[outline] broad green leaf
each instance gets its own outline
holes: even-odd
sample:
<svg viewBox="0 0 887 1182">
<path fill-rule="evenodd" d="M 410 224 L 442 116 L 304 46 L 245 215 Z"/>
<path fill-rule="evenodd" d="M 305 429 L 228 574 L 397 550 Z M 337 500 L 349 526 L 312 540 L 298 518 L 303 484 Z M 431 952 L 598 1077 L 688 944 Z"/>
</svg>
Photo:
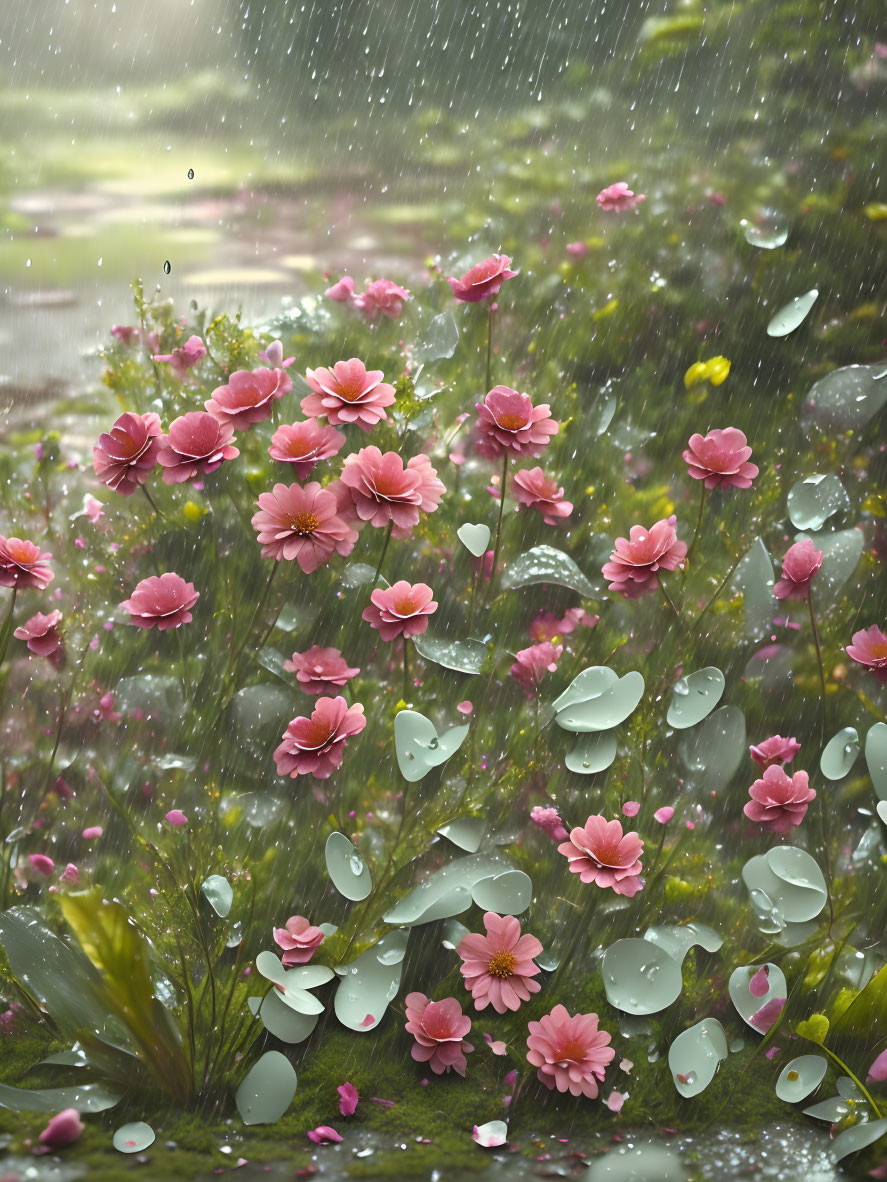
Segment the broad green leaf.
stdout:
<svg viewBox="0 0 887 1182">
<path fill-rule="evenodd" d="M 796 329 L 806 318 L 816 301 L 819 293 L 817 289 L 811 289 L 783 306 L 771 319 L 767 327 L 767 336 L 778 338 L 788 335 Z"/>
<path fill-rule="evenodd" d="M 547 545 L 539 545 L 524 553 L 506 566 L 502 579 L 502 588 L 508 590 L 543 583 L 565 586 L 587 597 L 595 597 L 596 589 L 570 556 L 558 549 Z"/>
<path fill-rule="evenodd" d="M 238 1112 L 245 1125 L 274 1124 L 283 1116 L 293 1099 L 297 1086 L 297 1075 L 289 1060 L 278 1051 L 267 1051 L 255 1064 L 237 1090 L 235 1100 Z"/>
<path fill-rule="evenodd" d="M 472 640 L 448 640 L 427 633 L 413 638 L 413 643 L 420 656 L 447 669 L 470 674 L 479 674 L 490 651 L 485 644 Z"/>
<path fill-rule="evenodd" d="M 712 1018 L 706 1018 L 680 1033 L 669 1048 L 668 1063 L 676 1089 L 684 1098 L 691 1098 L 702 1092 L 712 1081 L 720 1064 L 728 1055 L 726 1034 L 719 1020 Z"/>
</svg>

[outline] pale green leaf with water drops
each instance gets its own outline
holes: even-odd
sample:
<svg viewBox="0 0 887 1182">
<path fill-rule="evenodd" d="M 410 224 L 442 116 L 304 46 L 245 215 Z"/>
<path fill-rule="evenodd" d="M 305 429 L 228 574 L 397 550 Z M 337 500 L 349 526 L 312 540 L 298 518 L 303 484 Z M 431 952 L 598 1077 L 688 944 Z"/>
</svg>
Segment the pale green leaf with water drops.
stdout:
<svg viewBox="0 0 887 1182">
<path fill-rule="evenodd" d="M 268 1124 L 275 1123 L 283 1116 L 293 1099 L 297 1086 L 297 1075 L 289 1060 L 278 1051 L 266 1051 L 248 1073 L 236 1091 L 235 1102 L 239 1114 L 245 1125 Z"/>
<path fill-rule="evenodd" d="M 746 753 L 746 730 L 743 712 L 737 706 L 727 705 L 717 709 L 697 727 L 687 731 L 681 738 L 678 749 L 680 757 L 694 785 L 703 790 L 720 790 L 727 784 L 739 767 Z"/>
<path fill-rule="evenodd" d="M 438 832 L 465 851 L 469 853 L 476 853 L 483 838 L 486 826 L 486 819 L 481 817 L 464 817 L 455 820 L 439 828 Z"/>
<path fill-rule="evenodd" d="M 278 986 L 278 996 L 290 1007 L 302 1014 L 321 1014 L 325 1006 L 308 990 L 333 978 L 333 972 L 326 966 L 305 966 L 301 969 L 286 969 L 276 955 L 268 951 L 258 953 L 255 962 L 258 973 Z M 305 974 L 304 968 L 316 970 L 320 968 L 321 973 Z"/>
<path fill-rule="evenodd" d="M 254 1015 L 258 1014 L 266 1030 L 275 1037 L 289 1044 L 296 1044 L 308 1038 L 315 1028 L 319 1017 L 317 1014 L 303 1014 L 293 1009 L 282 1000 L 276 990 L 271 989 L 264 997 L 248 997 L 247 1006 Z"/>
<path fill-rule="evenodd" d="M 539 545 L 524 553 L 506 566 L 502 579 L 502 588 L 508 590 L 543 583 L 565 586 L 588 598 L 596 594 L 595 587 L 582 572 L 572 557 L 558 549 L 547 545 Z"/>
<path fill-rule="evenodd" d="M 235 694 L 232 703 L 233 722 L 237 733 L 241 740 L 256 749 L 282 734 L 292 716 L 292 688 L 268 683 L 246 686 Z"/>
<path fill-rule="evenodd" d="M 140 709 L 143 715 L 171 719 L 181 717 L 184 709 L 184 703 L 180 681 L 173 677 L 145 673 L 123 678 L 117 682 L 114 688 L 115 707 L 123 714 L 132 714 Z"/>
<path fill-rule="evenodd" d="M 617 753 L 617 734 L 613 730 L 585 734 L 565 756 L 565 763 L 568 770 L 578 774 L 586 775 L 598 773 L 610 767 Z"/>
<path fill-rule="evenodd" d="M 342 978 L 337 989 L 334 1002 L 336 1016 L 343 1025 L 355 1031 L 366 1032 L 375 1028 L 383 1018 L 388 1005 L 396 996 L 400 983 L 409 935 L 409 931 L 397 930 L 388 933 L 375 945 L 367 950 L 352 963 L 338 970 Z"/>
<path fill-rule="evenodd" d="M 643 1015 L 659 1012 L 669 1006 L 679 997 L 683 985 L 680 964 L 664 950 L 646 939 L 628 938 L 616 941 L 605 952 L 601 960 L 601 970 L 607 998 L 611 1005 L 630 1014 Z"/>
<path fill-rule="evenodd" d="M 651 1143 L 639 1145 L 633 1142 L 609 1148 L 606 1153 L 594 1158 L 584 1173 L 585 1182 L 685 1182 L 686 1173 L 678 1155 L 662 1145 Z"/>
<path fill-rule="evenodd" d="M 813 919 L 820 914 L 828 899 L 827 888 L 821 869 L 809 853 L 797 847 L 785 845 L 772 848 L 766 854 L 754 856 L 746 862 L 742 870 L 742 878 L 750 892 L 756 891 L 765 897 L 760 901 L 762 906 L 769 902 L 774 911 L 773 918 L 780 928 L 786 923 L 802 923 Z"/>
<path fill-rule="evenodd" d="M 556 722 L 561 728 L 570 732 L 583 733 L 609 730 L 623 722 L 633 713 L 643 694 L 645 686 L 643 675 L 636 671 L 631 671 L 615 681 L 598 696 L 570 705 L 557 711 Z"/>
<path fill-rule="evenodd" d="M 706 667 L 678 680 L 673 687 L 671 700 L 666 717 L 667 723 L 676 729 L 686 729 L 697 724 L 710 714 L 722 696 L 725 686 L 724 674 L 717 667 Z"/>
<path fill-rule="evenodd" d="M 866 829 L 851 856 L 851 863 L 856 867 L 868 864 L 873 867 L 880 865 L 880 860 L 884 853 L 884 849 L 879 826 L 874 823 Z"/>
<path fill-rule="evenodd" d="M 41 1089 L 29 1089 L 0 1084 L 0 1106 L 13 1111 L 44 1112 L 57 1113 L 68 1107 L 75 1107 L 80 1113 L 104 1111 L 113 1107 L 120 1101 L 120 1095 L 97 1083 L 90 1083 L 79 1086 Z"/>
<path fill-rule="evenodd" d="M 887 1118 L 882 1118 L 860 1123 L 838 1134 L 831 1143 L 830 1149 L 832 1160 L 838 1162 L 848 1155 L 868 1147 L 876 1142 L 887 1134 Z"/>
<path fill-rule="evenodd" d="M 480 673 L 489 651 L 486 645 L 478 641 L 468 639 L 464 640 L 451 640 L 431 635 L 427 633 L 413 638 L 413 643 L 417 651 L 424 659 L 454 671 L 475 675 Z"/>
<path fill-rule="evenodd" d="M 803 1114 L 830 1123 L 836 1123 L 852 1111 L 853 1105 L 843 1097 L 837 1096 L 819 1102 L 803 1110 Z"/>
<path fill-rule="evenodd" d="M 830 517 L 839 512 L 849 512 L 851 508 L 850 497 L 838 478 L 833 474 L 815 474 L 805 478 L 794 485 L 788 493 L 787 506 L 789 517 L 796 529 L 818 531 Z"/>
<path fill-rule="evenodd" d="M 837 781 L 845 777 L 851 770 L 859 754 L 860 748 L 859 738 L 856 730 L 852 727 L 846 727 L 835 734 L 829 741 L 823 751 L 820 760 L 820 770 L 827 779 Z"/>
<path fill-rule="evenodd" d="M 211 875 L 201 884 L 201 891 L 214 910 L 221 918 L 225 918 L 230 912 L 233 904 L 233 889 L 227 879 L 220 875 Z"/>
<path fill-rule="evenodd" d="M 760 249 L 769 250 L 776 249 L 784 245 L 788 238 L 788 227 L 780 226 L 774 218 L 768 218 L 760 222 L 751 222 L 743 218 L 740 223 L 746 242 Z"/>
<path fill-rule="evenodd" d="M 476 854 L 455 860 L 437 870 L 406 894 L 383 918 L 386 923 L 411 925 L 430 921 L 432 908 L 434 918 L 449 918 L 467 909 L 471 904 L 471 890 L 477 882 L 515 868 L 503 855 L 495 854 Z"/>
<path fill-rule="evenodd" d="M 866 763 L 875 793 L 881 802 L 887 801 L 887 724 L 879 722 L 873 725 L 867 733 L 865 747 L 865 757 Z M 879 805 L 878 813 L 884 820 L 884 816 Z"/>
<path fill-rule="evenodd" d="M 156 1135 L 152 1127 L 144 1122 L 140 1121 L 126 1124 L 118 1128 L 113 1134 L 112 1141 L 114 1148 L 123 1153 L 137 1153 L 149 1148 L 155 1141 Z"/>
<path fill-rule="evenodd" d="M 376 568 L 368 564 L 355 562 L 347 565 L 342 572 L 341 581 L 344 586 L 350 589 L 355 589 L 365 586 L 379 586 L 386 589 L 390 584 L 381 574 L 376 582 Z"/>
<path fill-rule="evenodd" d="M 794 538 L 795 543 L 809 538 L 823 555 L 822 564 L 812 583 L 812 597 L 815 606 L 826 606 L 832 603 L 843 586 L 855 571 L 863 552 L 864 536 L 860 529 L 849 528 L 828 533 L 800 533 Z"/>
<path fill-rule="evenodd" d="M 769 337 L 778 338 L 788 335 L 800 326 L 806 318 L 817 300 L 819 293 L 817 289 L 812 289 L 790 301 L 777 311 L 769 322 L 766 330 Z"/>
<path fill-rule="evenodd" d="M 782 1069 L 775 1086 L 776 1095 L 781 1100 L 792 1103 L 803 1101 L 817 1089 L 825 1076 L 828 1064 L 827 1059 L 821 1055 L 810 1054 L 794 1058 Z"/>
<path fill-rule="evenodd" d="M 770 962 L 737 967 L 728 980 L 728 991 L 734 1006 L 744 1021 L 759 1034 L 766 1032 L 751 1022 L 752 1017 L 770 1001 L 778 999 L 785 1000 L 789 994 L 785 975 L 779 966 Z M 766 990 L 758 997 L 750 991 L 750 984 L 762 969 L 766 972 Z"/>
<path fill-rule="evenodd" d="M 835 1085 L 840 1096 L 846 1099 L 852 1100 L 856 1102 L 865 1102 L 865 1096 L 863 1092 L 854 1080 L 845 1074 L 837 1078 Z"/>
<path fill-rule="evenodd" d="M 760 537 L 756 537 L 750 548 L 741 559 L 731 580 L 731 588 L 742 593 L 744 610 L 744 631 L 747 636 L 760 636 L 772 626 L 774 577 L 772 560 L 766 546 Z"/>
<path fill-rule="evenodd" d="M 454 951 L 458 946 L 464 936 L 469 934 L 470 929 L 454 918 L 450 918 L 445 921 L 443 925 L 441 939 L 442 946 L 450 951 Z"/>
<path fill-rule="evenodd" d="M 685 1098 L 691 1098 L 701 1093 L 712 1081 L 720 1064 L 728 1055 L 727 1039 L 723 1026 L 716 1018 L 706 1018 L 677 1035 L 669 1048 L 668 1061 L 673 1081 L 678 1092 Z"/>
<path fill-rule="evenodd" d="M 471 891 L 473 902 L 482 909 L 502 915 L 517 915 L 526 910 L 530 903 L 532 895 L 532 882 L 528 875 L 521 870 L 509 869 L 498 875 L 482 879 L 474 884 Z"/>
<path fill-rule="evenodd" d="M 394 724 L 395 752 L 399 769 L 406 780 L 411 783 L 421 780 L 429 771 L 445 762 L 460 748 L 470 730 L 467 724 L 452 728 L 440 736 L 433 722 L 421 713 L 410 710 L 401 710 L 395 715 Z"/>
<path fill-rule="evenodd" d="M 280 798 L 273 796 L 269 793 L 257 792 L 249 792 L 230 798 L 225 804 L 243 809 L 243 817 L 246 823 L 252 828 L 263 828 L 275 822 L 284 810 L 284 803 Z"/>
<path fill-rule="evenodd" d="M 287 685 L 292 685 L 293 675 L 283 667 L 287 658 L 280 650 L 272 646 L 265 646 L 259 650 L 256 656 L 257 663 Z"/>
<path fill-rule="evenodd" d="M 481 558 L 488 548 L 491 536 L 491 531 L 489 526 L 483 523 L 479 524 L 465 523 L 457 531 L 457 536 L 468 551 L 476 558 Z"/>
<path fill-rule="evenodd" d="M 352 842 L 342 833 L 335 831 L 329 835 L 325 845 L 325 858 L 327 870 L 333 884 L 342 896 L 351 901 L 361 901 L 368 896 L 372 888 L 371 874 L 368 866 Z"/>
<path fill-rule="evenodd" d="M 459 343 L 459 329 L 452 311 L 446 310 L 433 318 L 421 333 L 413 349 L 413 357 L 417 362 L 426 363 L 437 360 L 447 359 L 453 356 Z"/>
<path fill-rule="evenodd" d="M 858 431 L 887 404 L 887 366 L 881 365 L 853 365 L 839 368 L 816 382 L 809 390 L 804 400 L 801 421 L 802 428 L 807 432 L 812 424 L 830 434 L 849 430 Z"/>
<path fill-rule="evenodd" d="M 684 925 L 655 925 L 648 928 L 643 938 L 657 945 L 671 956 L 681 965 L 691 947 L 700 946 L 710 953 L 716 952 L 723 946 L 723 939 L 714 929 L 707 925 L 692 922 Z"/>
<path fill-rule="evenodd" d="M 618 406 L 618 397 L 610 388 L 610 383 L 606 383 L 583 410 L 583 418 L 595 435 L 599 437 L 606 432 L 612 421 Z"/>
<path fill-rule="evenodd" d="M 607 666 L 592 666 L 580 672 L 552 704 L 553 709 L 558 712 L 576 704 L 599 697 L 615 684 L 618 679 L 617 674 Z"/>
</svg>

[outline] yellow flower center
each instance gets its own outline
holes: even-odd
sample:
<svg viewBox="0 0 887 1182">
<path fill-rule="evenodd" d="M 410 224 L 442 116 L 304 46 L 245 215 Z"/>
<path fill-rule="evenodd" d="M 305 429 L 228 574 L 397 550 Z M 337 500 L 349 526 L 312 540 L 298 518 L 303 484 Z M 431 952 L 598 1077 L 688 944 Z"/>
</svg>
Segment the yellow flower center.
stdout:
<svg viewBox="0 0 887 1182">
<path fill-rule="evenodd" d="M 494 953 L 490 960 L 488 967 L 488 973 L 492 976 L 501 979 L 505 979 L 511 976 L 518 960 L 511 951 L 502 950 Z"/>
<path fill-rule="evenodd" d="M 290 525 L 292 532 L 299 536 L 307 536 L 314 532 L 318 527 L 319 523 L 319 519 L 314 513 L 306 512 L 297 513 L 291 518 Z"/>
<path fill-rule="evenodd" d="M 509 431 L 517 431 L 526 426 L 526 419 L 523 415 L 517 414 L 505 414 L 498 417 L 497 421 L 497 425 L 502 428 Z"/>
</svg>

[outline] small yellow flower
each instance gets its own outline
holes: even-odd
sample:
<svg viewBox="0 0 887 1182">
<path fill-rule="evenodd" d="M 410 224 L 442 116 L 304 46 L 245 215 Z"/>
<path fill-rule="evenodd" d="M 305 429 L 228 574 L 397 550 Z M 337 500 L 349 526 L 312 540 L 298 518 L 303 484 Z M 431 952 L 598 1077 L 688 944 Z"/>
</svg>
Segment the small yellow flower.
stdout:
<svg viewBox="0 0 887 1182">
<path fill-rule="evenodd" d="M 731 362 L 723 356 L 717 356 L 705 362 L 697 362 L 687 370 L 684 377 L 685 387 L 688 389 L 697 384 L 706 381 L 716 386 L 721 385 L 730 372 Z"/>
<path fill-rule="evenodd" d="M 185 503 L 182 510 L 183 514 L 187 521 L 194 523 L 200 520 L 203 515 L 203 510 L 198 504 L 191 500 Z"/>
</svg>

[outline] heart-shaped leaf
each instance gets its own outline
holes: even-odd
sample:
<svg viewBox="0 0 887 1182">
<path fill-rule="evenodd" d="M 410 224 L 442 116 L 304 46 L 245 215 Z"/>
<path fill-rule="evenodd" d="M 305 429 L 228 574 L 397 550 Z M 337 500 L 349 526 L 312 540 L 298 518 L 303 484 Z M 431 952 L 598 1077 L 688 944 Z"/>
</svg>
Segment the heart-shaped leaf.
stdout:
<svg viewBox="0 0 887 1182">
<path fill-rule="evenodd" d="M 570 685 L 552 704 L 554 711 L 559 712 L 573 705 L 600 697 L 616 683 L 618 676 L 613 670 L 605 666 L 593 666 L 582 671 L 574 678 Z"/>
<path fill-rule="evenodd" d="M 441 737 L 432 721 L 420 713 L 412 710 L 401 710 L 394 718 L 395 753 L 401 773 L 408 782 L 418 782 L 433 768 L 445 763 L 459 748 L 468 734 L 469 725 L 453 727 Z"/>
<path fill-rule="evenodd" d="M 835 781 L 843 779 L 850 771 L 858 756 L 860 749 L 859 737 L 856 730 L 851 727 L 847 727 L 835 734 L 823 750 L 820 761 L 820 768 L 824 776 L 829 779 Z"/>
<path fill-rule="evenodd" d="M 666 720 L 668 724 L 676 729 L 685 729 L 697 724 L 710 714 L 722 696 L 725 686 L 724 674 L 717 667 L 706 667 L 678 680 L 673 687 L 672 698 L 667 714 Z"/>
<path fill-rule="evenodd" d="M 720 1064 L 728 1055 L 727 1039 L 723 1026 L 717 1019 L 706 1018 L 680 1033 L 669 1047 L 668 1062 L 676 1089 L 684 1098 L 691 1098 L 702 1092 L 711 1082 Z"/>
<path fill-rule="evenodd" d="M 840 480 L 833 474 L 821 475 L 817 474 L 810 476 L 795 484 L 789 492 L 787 499 L 787 506 L 790 520 L 796 529 L 818 531 L 830 517 L 839 512 L 848 512 L 851 508 L 850 498 Z"/>
<path fill-rule="evenodd" d="M 266 1030 L 275 1037 L 289 1044 L 296 1044 L 308 1038 L 315 1028 L 318 1020 L 318 1015 L 314 1014 L 309 1015 L 301 1013 L 293 1009 L 282 1000 L 276 990 L 270 990 L 264 998 L 256 997 L 247 998 L 247 1003 L 251 1012 L 258 1015 Z"/>
<path fill-rule="evenodd" d="M 351 841 L 341 832 L 334 832 L 328 837 L 325 847 L 325 860 L 328 873 L 335 887 L 343 897 L 351 901 L 361 901 L 368 896 L 372 888 L 372 883 L 370 871 L 363 858 Z"/>
<path fill-rule="evenodd" d="M 297 1075 L 289 1060 L 278 1051 L 266 1051 L 249 1072 L 238 1088 L 235 1097 L 236 1107 L 244 1123 L 248 1125 L 276 1123 L 283 1116 L 293 1099 L 297 1085 Z"/>
<path fill-rule="evenodd" d="M 488 548 L 491 536 L 491 531 L 489 526 L 485 524 L 477 524 L 465 523 L 457 531 L 457 537 L 471 554 L 477 558 L 481 558 Z"/>
<path fill-rule="evenodd" d="M 627 719 L 637 706 L 644 692 L 644 678 L 638 671 L 632 671 L 619 678 L 597 697 L 587 699 L 557 711 L 556 722 L 562 729 L 572 732 L 593 732 L 609 730 Z"/>
<path fill-rule="evenodd" d="M 747 861 L 742 870 L 742 877 L 752 896 L 753 907 L 760 911 L 769 904 L 771 919 L 781 927 L 787 923 L 803 923 L 818 916 L 826 904 L 828 897 L 826 884 L 821 870 L 809 853 L 797 847 L 785 845 L 773 848 L 763 855 L 757 855 Z"/>
<path fill-rule="evenodd" d="M 573 748 L 564 756 L 567 769 L 577 774 L 588 775 L 598 773 L 609 767 L 615 758 L 617 750 L 617 739 L 615 730 L 584 734 Z"/>
<path fill-rule="evenodd" d="M 787 981 L 783 972 L 778 965 L 770 963 L 737 967 L 728 980 L 728 989 L 735 1008 L 746 1023 L 759 1033 L 765 1033 L 771 1023 L 763 1024 L 752 1019 L 771 1001 L 785 1001 L 788 995 Z"/>
<path fill-rule="evenodd" d="M 227 879 L 220 875 L 211 875 L 201 884 L 201 891 L 208 901 L 217 915 L 224 919 L 229 914 L 233 903 L 233 889 Z"/>
</svg>

